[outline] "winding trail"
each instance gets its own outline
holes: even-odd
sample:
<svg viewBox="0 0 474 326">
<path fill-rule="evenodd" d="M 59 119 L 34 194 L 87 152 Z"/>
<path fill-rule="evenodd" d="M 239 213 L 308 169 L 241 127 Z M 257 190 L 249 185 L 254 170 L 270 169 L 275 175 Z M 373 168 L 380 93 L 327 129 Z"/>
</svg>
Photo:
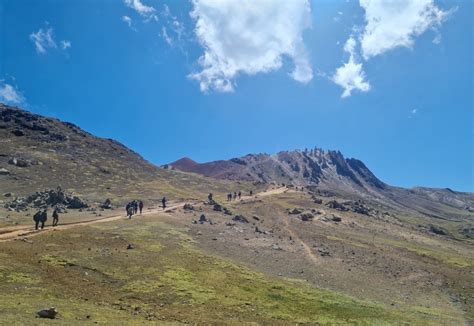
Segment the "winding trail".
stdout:
<svg viewBox="0 0 474 326">
<path fill-rule="evenodd" d="M 43 229 L 34 230 L 34 227 L 28 226 L 20 226 L 17 228 L 5 228 L 9 230 L 0 234 L 0 242 L 4 242 L 19 239 L 21 239 L 26 236 L 30 237 L 35 236 L 39 234 L 56 230 L 63 230 L 68 229 L 79 226 L 85 226 L 94 224 L 114 221 L 121 220 L 129 220 L 124 214 L 119 214 L 121 215 L 116 215 L 107 217 L 90 220 L 67 223 L 61 224 L 55 227 L 50 226 Z M 163 213 L 164 212 L 168 212 L 181 207 L 187 202 L 180 202 L 168 207 L 163 210 L 162 208 L 158 208 L 150 209 L 144 212 L 140 215 L 136 215 L 132 219 L 136 218 L 140 216 Z M 0 229 L 1 233 L 4 229 Z"/>
<path fill-rule="evenodd" d="M 31 226 L 24 226 L 0 228 L 0 242 L 3 242 L 21 239 L 25 237 L 31 237 L 48 232 L 56 230 L 62 230 L 69 229 L 74 227 L 91 225 L 95 224 L 115 221 L 120 220 L 127 220 L 128 218 L 122 214 L 101 218 L 90 220 L 66 223 L 63 223 L 55 227 L 50 226 L 43 229 L 36 230 Z M 155 208 L 147 210 L 140 215 L 135 215 L 135 219 L 139 216 L 157 214 L 174 210 L 181 207 L 186 203 L 190 203 L 194 205 L 198 205 L 198 203 L 190 201 L 182 201 L 184 202 L 179 202 L 167 207 L 163 210 L 162 208 Z M 279 187 L 281 188 L 271 189 L 258 193 L 253 196 L 243 196 L 239 201 L 247 199 L 257 199 L 260 197 L 275 195 L 289 191 L 286 187 Z"/>
<path fill-rule="evenodd" d="M 312 253 L 310 246 L 306 245 L 308 244 L 302 240 L 291 228 L 288 221 L 289 217 L 287 217 L 283 219 L 285 225 L 284 229 L 289 233 L 292 238 L 297 240 L 300 243 L 307 255 L 313 263 L 317 264 L 319 261 L 318 257 Z"/>
</svg>

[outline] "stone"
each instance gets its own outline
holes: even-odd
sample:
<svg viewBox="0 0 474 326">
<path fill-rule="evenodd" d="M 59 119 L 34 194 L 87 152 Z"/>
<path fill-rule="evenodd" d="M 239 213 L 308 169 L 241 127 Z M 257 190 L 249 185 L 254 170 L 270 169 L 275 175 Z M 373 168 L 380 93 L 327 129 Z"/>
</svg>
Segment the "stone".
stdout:
<svg viewBox="0 0 474 326">
<path fill-rule="evenodd" d="M 9 175 L 10 173 L 7 169 L 3 168 L 0 168 L 0 175 Z"/>
<path fill-rule="evenodd" d="M 58 312 L 55 307 L 51 307 L 51 308 L 38 311 L 37 314 L 38 317 L 40 318 L 55 319 L 58 313 Z"/>
<path fill-rule="evenodd" d="M 294 208 L 291 210 L 289 210 L 288 214 L 296 215 L 299 214 L 303 213 L 304 210 L 300 208 Z"/>
<path fill-rule="evenodd" d="M 25 135 L 23 131 L 18 129 L 16 129 L 12 131 L 12 134 L 18 137 L 23 136 Z"/>
<path fill-rule="evenodd" d="M 201 224 L 205 222 L 207 222 L 206 216 L 203 214 L 202 214 L 199 219 L 199 221 Z"/>
<path fill-rule="evenodd" d="M 191 204 L 187 203 L 185 205 L 184 203 L 183 209 L 187 211 L 193 211 L 194 209 L 194 208 Z"/>
<path fill-rule="evenodd" d="M 242 215 L 238 215 L 234 216 L 232 220 L 237 222 L 248 223 L 249 223 L 248 219 Z"/>
<path fill-rule="evenodd" d="M 304 213 L 300 215 L 301 220 L 304 221 L 312 221 L 314 217 L 313 214 L 309 213 Z"/>
<path fill-rule="evenodd" d="M 332 217 L 332 221 L 337 222 L 341 222 L 342 220 L 342 218 L 334 215 Z"/>
</svg>

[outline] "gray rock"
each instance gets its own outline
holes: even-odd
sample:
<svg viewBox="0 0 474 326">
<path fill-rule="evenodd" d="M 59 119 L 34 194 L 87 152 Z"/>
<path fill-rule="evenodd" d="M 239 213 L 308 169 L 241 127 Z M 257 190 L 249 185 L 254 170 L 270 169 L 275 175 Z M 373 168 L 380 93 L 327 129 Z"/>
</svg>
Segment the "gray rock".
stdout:
<svg viewBox="0 0 474 326">
<path fill-rule="evenodd" d="M 10 173 L 7 169 L 3 168 L 0 168 L 0 175 L 9 175 Z"/>
<path fill-rule="evenodd" d="M 41 318 L 55 319 L 58 313 L 58 312 L 55 307 L 51 307 L 51 308 L 38 311 L 37 314 L 38 317 Z"/>
</svg>

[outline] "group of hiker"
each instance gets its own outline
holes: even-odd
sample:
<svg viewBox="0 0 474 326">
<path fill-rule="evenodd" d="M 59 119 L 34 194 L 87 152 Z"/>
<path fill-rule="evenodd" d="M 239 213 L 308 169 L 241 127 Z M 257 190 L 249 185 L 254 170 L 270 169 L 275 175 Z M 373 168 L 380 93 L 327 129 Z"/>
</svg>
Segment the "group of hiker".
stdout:
<svg viewBox="0 0 474 326">
<path fill-rule="evenodd" d="M 144 206 L 143 200 L 134 200 L 129 202 L 125 207 L 127 218 L 131 219 L 133 215 L 140 213 L 141 216 Z M 35 229 L 38 230 L 38 228 L 43 229 L 47 220 L 48 216 L 47 212 L 47 208 L 43 208 L 45 209 L 40 210 L 34 214 L 33 219 L 35 223 Z M 242 194 L 240 190 L 239 192 L 227 193 L 227 200 L 230 201 L 240 199 L 242 198 Z M 53 220 L 52 226 L 54 227 L 58 225 L 59 221 L 59 208 L 55 207 L 52 214 Z M 164 196 L 161 201 L 163 210 L 165 210 L 167 206 L 166 205 L 168 200 Z M 213 198 L 213 194 L 209 192 L 208 199 L 209 204 L 215 203 Z M 250 189 L 250 196 L 253 196 L 253 191 Z"/>
<path fill-rule="evenodd" d="M 144 205 L 143 201 L 139 200 L 133 200 L 126 205 L 126 213 L 130 220 L 131 218 L 131 217 L 139 212 L 141 215 L 143 210 Z"/>
<path fill-rule="evenodd" d="M 35 229 L 38 230 L 39 226 L 42 230 L 43 229 L 47 220 L 48 216 L 47 212 L 47 208 L 40 210 L 34 214 L 33 219 L 35 223 Z M 52 226 L 54 227 L 58 225 L 59 221 L 59 208 L 55 207 L 52 214 L 53 220 Z"/>
<path fill-rule="evenodd" d="M 234 200 L 234 201 L 238 199 L 240 200 L 242 196 L 242 195 L 241 191 L 237 192 L 229 193 L 227 195 L 227 201 L 231 201 Z M 248 195 L 253 196 L 253 192 L 251 189 Z"/>
</svg>

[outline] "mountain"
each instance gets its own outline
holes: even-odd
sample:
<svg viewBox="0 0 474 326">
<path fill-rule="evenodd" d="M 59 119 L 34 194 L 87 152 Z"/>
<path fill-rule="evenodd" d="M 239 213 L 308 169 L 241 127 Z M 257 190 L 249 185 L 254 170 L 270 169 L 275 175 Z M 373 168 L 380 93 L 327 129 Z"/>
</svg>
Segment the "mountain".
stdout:
<svg viewBox="0 0 474 326">
<path fill-rule="evenodd" d="M 219 179 L 259 181 L 257 182 L 284 184 L 321 190 L 330 193 L 335 193 L 348 197 L 355 197 L 373 200 L 401 211 L 407 210 L 437 218 L 455 220 L 474 216 L 474 194 L 470 193 L 457 192 L 450 189 L 419 188 L 407 189 L 391 186 L 378 179 L 362 161 L 354 158 L 346 158 L 338 151 L 328 151 L 318 148 L 307 150 L 284 151 L 273 155 L 263 154 L 249 154 L 243 157 L 204 163 L 198 163 L 189 158 L 183 158 L 168 165 L 182 171 L 195 173 Z"/>
<path fill-rule="evenodd" d="M 11 193 L 22 196 L 47 189 L 56 189 L 59 185 L 65 190 L 76 193 L 89 200 L 103 200 L 107 197 L 126 200 L 143 192 L 160 199 L 164 195 L 191 196 L 195 193 L 207 193 L 214 189 L 225 188 L 228 182 L 214 181 L 207 178 L 159 168 L 146 160 L 137 153 L 115 140 L 97 137 L 70 123 L 32 113 L 12 106 L 0 104 L 0 193 Z"/>
</svg>

